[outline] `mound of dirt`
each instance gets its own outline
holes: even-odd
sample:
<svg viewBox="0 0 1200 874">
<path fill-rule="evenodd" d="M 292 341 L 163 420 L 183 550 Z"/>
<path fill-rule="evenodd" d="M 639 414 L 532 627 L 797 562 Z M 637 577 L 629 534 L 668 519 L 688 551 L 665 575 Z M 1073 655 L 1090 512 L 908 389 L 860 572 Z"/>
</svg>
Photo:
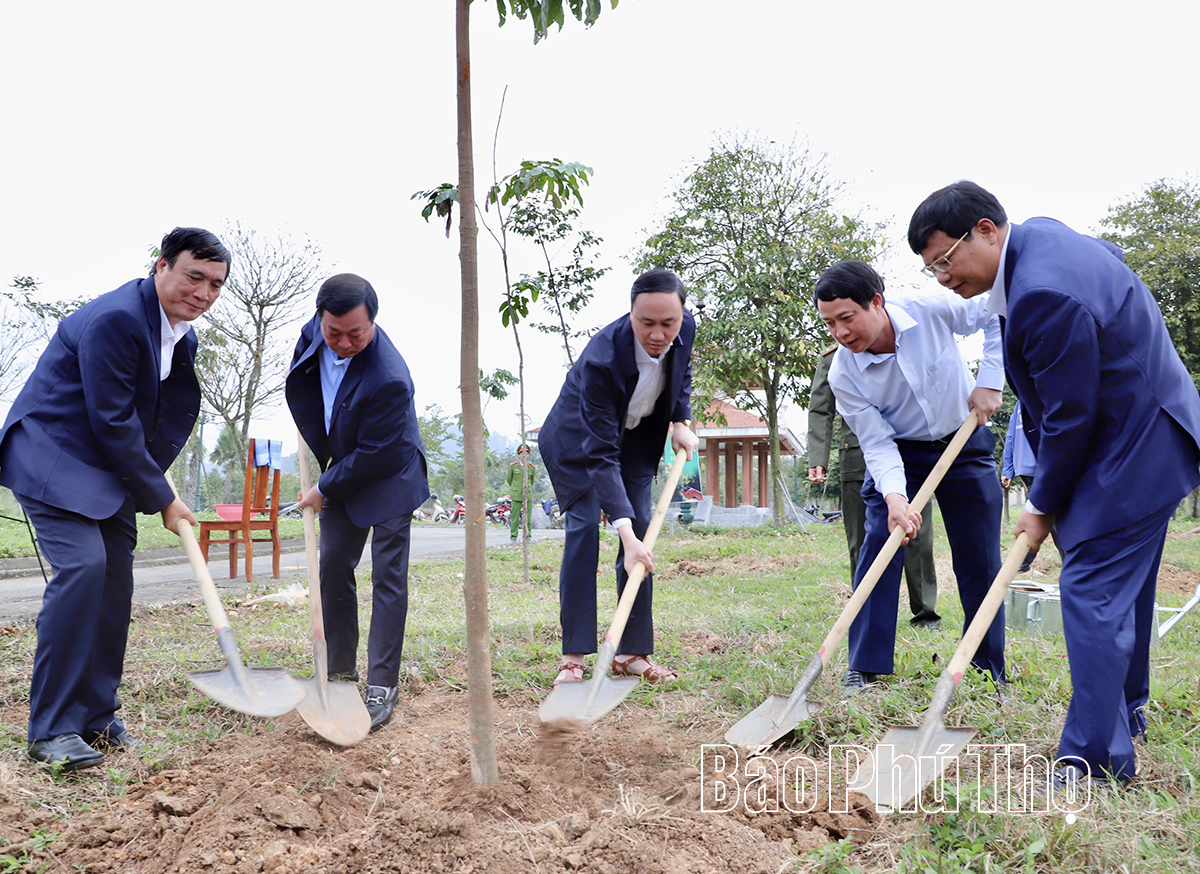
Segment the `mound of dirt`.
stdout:
<svg viewBox="0 0 1200 874">
<path fill-rule="evenodd" d="M 100 809 L 55 822 L 0 790 L 7 854 L 29 849 L 33 871 L 50 858 L 37 850 L 35 832 L 62 831 L 51 847 L 55 869 L 140 874 L 175 872 L 267 872 L 271 874 L 424 872 L 662 872 L 666 874 L 720 871 L 773 874 L 799 853 L 841 837 L 866 838 L 877 818 L 869 803 L 859 798 L 849 813 L 829 814 L 827 800 L 811 813 L 752 813 L 739 806 L 726 814 L 703 811 L 700 743 L 650 710 L 627 704 L 591 728 L 541 727 L 533 700 L 497 699 L 495 712 L 500 781 L 481 787 L 471 780 L 465 693 L 427 688 L 423 693 L 403 697 L 395 721 L 354 748 L 337 749 L 314 734 L 294 712 L 249 734 L 234 734 L 196 750 L 188 762 L 150 775 Z M 100 768 L 69 778 L 83 781 L 107 779 Z M 131 765 L 126 755 L 113 764 Z"/>
</svg>

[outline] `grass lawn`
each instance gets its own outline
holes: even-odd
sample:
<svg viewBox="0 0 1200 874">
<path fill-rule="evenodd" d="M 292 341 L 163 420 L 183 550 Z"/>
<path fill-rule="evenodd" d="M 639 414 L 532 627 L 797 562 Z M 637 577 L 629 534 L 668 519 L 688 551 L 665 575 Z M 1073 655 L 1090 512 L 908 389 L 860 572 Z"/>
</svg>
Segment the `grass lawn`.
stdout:
<svg viewBox="0 0 1200 874">
<path fill-rule="evenodd" d="M 830 872 L 1200 872 L 1200 716 L 1200 611 L 1197 607 L 1153 650 L 1149 737 L 1139 752 L 1139 780 L 1123 794 L 1099 796 L 1071 823 L 1061 814 L 988 812 L 990 793 L 965 779 L 958 788 L 957 812 L 889 814 L 871 835 L 796 856 L 788 870 Z M 724 731 L 774 692 L 789 692 L 835 620 L 848 594 L 844 536 L 839 525 L 785 529 L 664 531 L 656 550 L 655 611 L 658 659 L 683 673 L 682 681 L 665 689 L 637 688 L 625 707 L 686 737 L 699 767 L 702 744 L 721 742 Z M 127 717 L 155 735 L 155 758 L 138 771 L 111 770 L 103 792 L 119 793 L 188 757 L 196 744 L 247 730 L 252 721 L 233 713 L 220 720 L 185 680 L 187 671 L 212 667 L 218 657 L 200 607 L 136 610 L 123 692 Z M 937 544 L 942 629 L 913 630 L 902 620 L 897 639 L 896 676 L 845 702 L 839 694 L 845 643 L 809 696 L 827 705 L 772 752 L 778 760 L 802 753 L 820 761 L 831 744 L 876 744 L 892 726 L 920 724 L 940 672 L 956 647 L 963 617 L 953 587 L 944 537 Z M 534 705 L 547 695 L 558 655 L 557 576 L 562 543 L 540 543 L 531 549 L 531 580 L 523 582 L 520 550 L 492 550 L 488 566 L 495 694 Z M 1008 636 L 1009 698 L 1001 704 L 989 684 L 968 674 L 945 716 L 947 725 L 977 728 L 976 743 L 1025 744 L 1029 752 L 1053 758 L 1071 690 L 1063 641 L 1012 631 Z M 426 560 L 414 562 L 403 674 L 428 687 L 460 689 L 465 648 L 460 561 Z M 74 792 L 69 777 L 45 775 L 24 763 L 24 727 L 15 716 L 28 701 L 28 672 L 35 643 L 32 626 L 21 626 L 0 636 L 0 791 L 66 819 L 103 799 Z M 310 669 L 306 610 L 246 610 L 228 603 L 248 663 L 279 664 L 301 675 Z M 1158 597 L 1162 607 L 1184 604 L 1200 573 L 1200 540 L 1190 519 L 1173 523 L 1164 558 L 1164 574 L 1175 582 Z M 602 539 L 600 621 L 605 627 L 616 607 L 607 569 L 615 556 L 615 538 Z M 1053 582 L 1059 560 L 1050 547 L 1037 560 L 1045 580 Z M 41 869 L 22 866 L 0 846 L 0 871 Z M 902 586 L 901 617 L 908 616 Z"/>
</svg>

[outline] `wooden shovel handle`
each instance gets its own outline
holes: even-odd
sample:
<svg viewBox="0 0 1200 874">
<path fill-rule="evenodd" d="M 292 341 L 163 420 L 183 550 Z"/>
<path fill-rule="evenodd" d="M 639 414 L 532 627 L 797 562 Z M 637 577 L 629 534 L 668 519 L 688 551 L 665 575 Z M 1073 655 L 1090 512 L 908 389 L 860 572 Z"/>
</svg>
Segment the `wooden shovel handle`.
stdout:
<svg viewBox="0 0 1200 874">
<path fill-rule="evenodd" d="M 317 641 L 324 640 L 323 607 L 321 599 L 319 562 L 314 510 L 310 507 L 306 507 L 302 510 L 308 577 L 308 590 L 313 639 Z M 298 466 L 302 491 L 305 495 L 313 487 L 310 468 L 310 451 L 301 433 L 297 430 L 298 448 Z"/>
<path fill-rule="evenodd" d="M 818 651 L 823 663 L 827 667 L 838 645 L 903 541 L 906 532 L 898 525 L 892 532 L 858 585 Z M 951 440 L 910 504 L 910 508 L 918 513 L 922 511 L 962 448 L 978 426 L 977 413 L 971 411 Z"/>
<path fill-rule="evenodd" d="M 190 524 L 186 519 L 180 519 L 177 525 L 176 532 L 181 539 L 190 563 L 197 580 L 211 623 L 218 634 L 229 626 L 228 618 L 221 602 L 215 586 Z M 164 476 L 176 499 L 180 498 L 169 470 Z"/>
<path fill-rule="evenodd" d="M 1017 538 L 966 631 L 946 670 L 957 684 L 991 624 L 1006 596 L 1009 585 L 1017 573 L 1023 560 L 1029 551 L 1029 538 L 1023 531 Z"/>
<path fill-rule="evenodd" d="M 616 646 L 623 633 L 634 602 L 646 573 L 646 566 L 640 560 L 635 565 L 626 582 L 612 623 L 604 639 Z M 645 536 L 642 541 L 647 550 L 652 550 L 665 518 L 666 513 L 688 457 L 685 451 L 677 452 L 675 460 L 657 504 Z"/>
</svg>

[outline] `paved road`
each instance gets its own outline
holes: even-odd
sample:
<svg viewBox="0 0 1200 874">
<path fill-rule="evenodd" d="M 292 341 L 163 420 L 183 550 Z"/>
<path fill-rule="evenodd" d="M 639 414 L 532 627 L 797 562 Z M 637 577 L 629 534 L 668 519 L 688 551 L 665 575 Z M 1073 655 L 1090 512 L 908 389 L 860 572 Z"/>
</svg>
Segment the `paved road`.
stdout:
<svg viewBox="0 0 1200 874">
<path fill-rule="evenodd" d="M 157 551 L 140 559 L 135 567 L 134 603 L 154 605 L 200 600 L 199 587 L 181 549 Z M 0 579 L 0 625 L 33 620 L 39 611 L 45 584 L 35 565 L 27 576 Z M 412 529 L 411 555 L 414 560 L 427 557 L 461 555 L 465 549 L 465 527 L 457 525 L 415 525 Z M 285 542 L 281 562 L 281 580 L 273 581 L 271 550 L 256 546 L 254 565 L 255 585 L 266 591 L 273 591 L 295 579 L 304 570 L 305 560 L 302 542 Z M 235 591 L 249 587 L 244 578 L 229 580 L 227 551 L 224 547 L 213 547 L 210 553 L 209 571 L 221 591 Z M 509 527 L 488 526 L 488 547 L 519 548 L 519 544 L 511 544 Z M 561 539 L 565 532 L 557 529 L 539 529 L 532 532 L 533 540 Z M 371 565 L 370 547 L 368 543 L 359 569 Z"/>
</svg>

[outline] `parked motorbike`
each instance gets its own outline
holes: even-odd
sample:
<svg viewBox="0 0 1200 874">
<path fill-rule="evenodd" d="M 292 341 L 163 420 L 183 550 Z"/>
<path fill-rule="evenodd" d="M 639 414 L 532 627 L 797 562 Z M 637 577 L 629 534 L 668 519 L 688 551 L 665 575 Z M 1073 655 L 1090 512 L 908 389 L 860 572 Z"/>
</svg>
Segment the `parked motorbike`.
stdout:
<svg viewBox="0 0 1200 874">
<path fill-rule="evenodd" d="M 457 494 L 453 496 L 454 505 L 448 515 L 447 521 L 451 523 L 465 523 L 465 500 L 463 496 Z"/>
<path fill-rule="evenodd" d="M 565 524 L 565 519 L 560 509 L 556 498 L 548 498 L 541 501 L 542 508 L 549 520 L 552 528 L 562 528 Z"/>
<path fill-rule="evenodd" d="M 510 524 L 511 514 L 511 498 L 508 496 L 504 496 L 496 502 L 485 507 L 485 515 L 488 521 L 498 524 L 506 525 Z"/>
<path fill-rule="evenodd" d="M 437 494 L 432 494 L 431 499 L 433 504 L 430 512 L 431 520 L 436 523 L 447 522 L 450 518 L 450 514 L 442 505 Z"/>
</svg>

